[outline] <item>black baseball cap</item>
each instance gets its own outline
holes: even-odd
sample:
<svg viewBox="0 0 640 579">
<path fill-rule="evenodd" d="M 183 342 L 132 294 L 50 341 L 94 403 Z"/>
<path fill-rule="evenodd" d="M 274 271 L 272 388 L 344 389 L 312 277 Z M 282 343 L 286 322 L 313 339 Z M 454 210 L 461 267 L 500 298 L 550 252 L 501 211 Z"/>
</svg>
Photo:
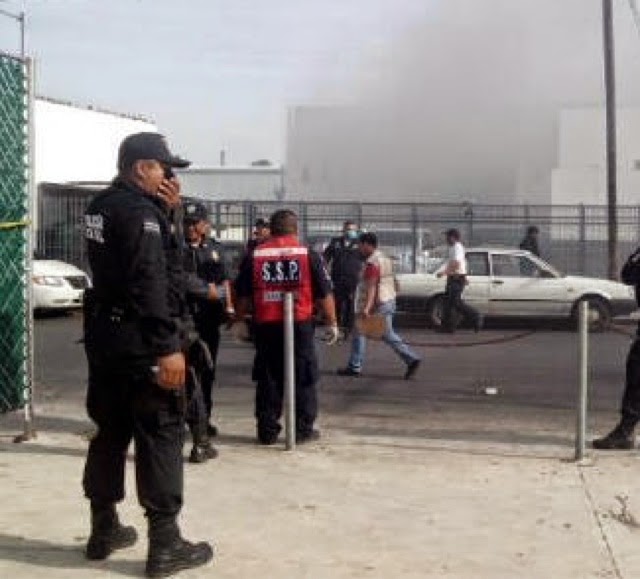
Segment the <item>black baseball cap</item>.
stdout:
<svg viewBox="0 0 640 579">
<path fill-rule="evenodd" d="M 197 202 L 190 202 L 185 204 L 184 209 L 184 222 L 189 222 L 208 221 L 208 212 L 207 208 L 203 203 Z"/>
<path fill-rule="evenodd" d="M 181 168 L 187 168 L 191 162 L 171 153 L 165 137 L 159 133 L 151 132 L 141 132 L 127 136 L 121 143 L 118 154 L 118 169 L 123 170 L 131 167 L 133 163 L 139 160 L 154 160 L 172 167 Z"/>
</svg>

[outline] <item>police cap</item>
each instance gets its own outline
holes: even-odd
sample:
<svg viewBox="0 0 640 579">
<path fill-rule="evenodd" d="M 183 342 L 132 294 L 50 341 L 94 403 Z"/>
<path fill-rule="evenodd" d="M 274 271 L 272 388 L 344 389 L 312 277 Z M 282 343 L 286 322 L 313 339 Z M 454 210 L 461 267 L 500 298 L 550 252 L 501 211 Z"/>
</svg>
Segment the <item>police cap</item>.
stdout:
<svg viewBox="0 0 640 579">
<path fill-rule="evenodd" d="M 164 136 L 158 133 L 152 132 L 141 132 L 127 136 L 121 143 L 118 154 L 118 169 L 122 171 L 131 167 L 136 161 L 143 160 L 154 160 L 172 167 L 185 168 L 192 163 L 176 155 L 171 152 Z"/>
<path fill-rule="evenodd" d="M 189 222 L 208 221 L 208 212 L 207 208 L 203 203 L 197 202 L 187 202 L 184 207 L 184 221 Z"/>
</svg>

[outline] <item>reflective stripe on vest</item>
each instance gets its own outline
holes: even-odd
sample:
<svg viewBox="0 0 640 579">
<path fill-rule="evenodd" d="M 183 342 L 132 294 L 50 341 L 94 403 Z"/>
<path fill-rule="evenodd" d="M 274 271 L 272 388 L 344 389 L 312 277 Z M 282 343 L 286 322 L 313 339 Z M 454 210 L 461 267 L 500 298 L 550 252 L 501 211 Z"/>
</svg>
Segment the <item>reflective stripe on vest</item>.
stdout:
<svg viewBox="0 0 640 579">
<path fill-rule="evenodd" d="M 313 314 L 313 296 L 310 261 L 308 248 L 301 246 L 295 237 L 282 237 L 269 240 L 258 247 L 253 254 L 254 315 L 257 323 L 282 323 L 284 316 L 283 306 L 285 293 L 290 292 L 294 293 L 294 313 L 296 321 L 309 321 Z"/>
</svg>

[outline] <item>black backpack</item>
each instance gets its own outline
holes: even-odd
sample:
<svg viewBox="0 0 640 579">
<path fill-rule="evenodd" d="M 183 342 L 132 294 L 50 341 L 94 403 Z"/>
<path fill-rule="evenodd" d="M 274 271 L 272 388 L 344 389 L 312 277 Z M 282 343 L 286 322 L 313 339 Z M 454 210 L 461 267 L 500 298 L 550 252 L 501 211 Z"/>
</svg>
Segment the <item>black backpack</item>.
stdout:
<svg viewBox="0 0 640 579">
<path fill-rule="evenodd" d="M 637 287 L 640 286 L 640 247 L 629 256 L 621 271 L 621 280 L 624 284 Z"/>
</svg>

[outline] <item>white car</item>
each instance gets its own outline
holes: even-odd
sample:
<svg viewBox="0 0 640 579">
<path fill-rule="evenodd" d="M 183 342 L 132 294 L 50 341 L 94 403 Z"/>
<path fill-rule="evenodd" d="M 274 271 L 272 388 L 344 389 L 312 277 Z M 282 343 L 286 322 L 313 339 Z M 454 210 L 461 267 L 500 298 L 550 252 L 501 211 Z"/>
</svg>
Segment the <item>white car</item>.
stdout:
<svg viewBox="0 0 640 579">
<path fill-rule="evenodd" d="M 35 311 L 56 310 L 69 310 L 82 307 L 84 291 L 91 285 L 89 278 L 83 271 L 75 266 L 61 261 L 51 260 L 34 260 L 32 276 L 33 286 L 33 307 Z"/>
<path fill-rule="evenodd" d="M 584 300 L 589 302 L 591 311 L 590 318 L 592 327 L 597 330 L 606 327 L 614 316 L 628 315 L 638 309 L 634 288 L 620 283 L 603 279 L 563 275 L 543 260 L 526 251 L 510 249 L 484 248 L 473 248 L 466 251 L 469 275 L 463 298 L 489 318 L 524 318 L 573 319 L 577 316 L 577 305 Z M 427 314 L 431 327 L 441 326 L 446 282 L 444 277 L 438 279 L 437 274 L 444 269 L 445 259 L 441 258 L 430 262 L 423 273 L 397 275 L 399 289 L 398 298 L 398 310 L 408 312 L 422 312 Z"/>
</svg>

